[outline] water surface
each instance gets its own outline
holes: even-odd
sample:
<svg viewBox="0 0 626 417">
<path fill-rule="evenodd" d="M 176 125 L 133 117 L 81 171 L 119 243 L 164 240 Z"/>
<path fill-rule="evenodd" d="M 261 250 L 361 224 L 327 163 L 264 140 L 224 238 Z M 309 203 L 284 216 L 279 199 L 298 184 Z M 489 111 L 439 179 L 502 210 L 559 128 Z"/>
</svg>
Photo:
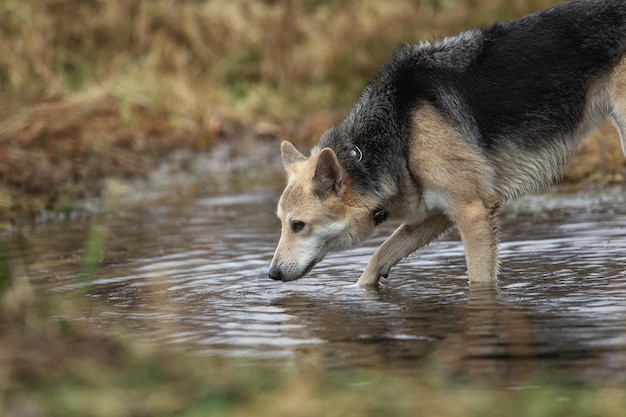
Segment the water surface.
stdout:
<svg viewBox="0 0 626 417">
<path fill-rule="evenodd" d="M 623 190 L 615 189 L 593 194 L 530 196 L 508 207 L 502 215 L 501 274 L 496 288 L 468 285 L 462 246 L 455 232 L 398 264 L 378 290 L 352 287 L 374 250 L 393 230 L 393 224 L 384 224 L 364 247 L 330 255 L 308 276 L 290 284 L 267 279 L 267 270 L 281 227 L 273 212 L 284 179 L 277 162 L 260 159 L 256 165 L 213 172 L 198 186 L 188 188 L 173 186 L 167 199 L 111 210 L 101 217 L 21 226 L 11 239 L 35 288 L 56 293 L 76 305 L 76 318 L 99 328 L 127 328 L 144 340 L 168 344 L 186 353 L 313 363 L 329 367 L 346 366 L 402 369 L 410 373 L 430 364 L 463 378 L 484 378 L 516 385 L 548 373 L 572 382 L 626 381 L 626 198 Z M 105 234 L 107 241 L 94 276 L 86 281 L 80 272 L 87 240 L 94 230 Z"/>
</svg>

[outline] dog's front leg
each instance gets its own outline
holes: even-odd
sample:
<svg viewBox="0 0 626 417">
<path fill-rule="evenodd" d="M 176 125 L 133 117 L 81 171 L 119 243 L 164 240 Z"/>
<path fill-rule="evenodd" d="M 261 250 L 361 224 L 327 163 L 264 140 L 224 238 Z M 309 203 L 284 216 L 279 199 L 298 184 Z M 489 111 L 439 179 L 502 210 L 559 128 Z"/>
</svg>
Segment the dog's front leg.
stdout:
<svg viewBox="0 0 626 417">
<path fill-rule="evenodd" d="M 498 237 L 497 213 L 499 206 L 497 201 L 474 200 L 457 206 L 453 208 L 456 223 L 464 245 L 469 278 L 470 282 L 490 282 L 496 279 L 498 264 L 498 256 L 497 251 Z"/>
<path fill-rule="evenodd" d="M 452 226 L 452 222 L 443 213 L 439 213 L 428 218 L 423 222 L 419 224 L 402 224 L 375 252 L 362 275 L 361 275 L 356 285 L 376 285 L 381 277 L 387 277 L 392 267 L 401 260 L 437 238 Z"/>
</svg>

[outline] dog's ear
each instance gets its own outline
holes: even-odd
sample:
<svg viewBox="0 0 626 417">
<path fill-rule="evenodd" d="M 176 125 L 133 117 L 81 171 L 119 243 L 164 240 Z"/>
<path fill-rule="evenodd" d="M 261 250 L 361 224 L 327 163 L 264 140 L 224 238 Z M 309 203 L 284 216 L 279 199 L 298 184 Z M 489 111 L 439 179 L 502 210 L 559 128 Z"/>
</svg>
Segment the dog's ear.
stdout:
<svg viewBox="0 0 626 417">
<path fill-rule="evenodd" d="M 294 162 L 308 160 L 305 156 L 297 150 L 293 144 L 288 141 L 283 141 L 280 148 L 281 150 L 281 156 L 283 163 L 286 168 Z"/>
<path fill-rule="evenodd" d="M 344 186 L 344 171 L 340 164 L 334 151 L 329 148 L 324 148 L 320 152 L 314 177 L 314 181 L 316 185 L 318 195 L 322 198 L 340 194 Z"/>
</svg>

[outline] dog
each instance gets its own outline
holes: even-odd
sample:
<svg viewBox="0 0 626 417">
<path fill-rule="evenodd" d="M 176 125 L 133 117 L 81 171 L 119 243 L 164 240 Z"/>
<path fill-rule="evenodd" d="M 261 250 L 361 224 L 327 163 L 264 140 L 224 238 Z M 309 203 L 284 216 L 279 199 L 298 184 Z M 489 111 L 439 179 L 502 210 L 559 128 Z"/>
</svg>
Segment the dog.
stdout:
<svg viewBox="0 0 626 417">
<path fill-rule="evenodd" d="M 329 251 L 354 247 L 372 235 L 377 225 L 392 217 L 402 222 L 395 232 L 377 249 L 356 284 L 375 285 L 401 260 L 456 226 L 463 242 L 469 282 L 495 282 L 498 271 L 498 212 L 503 203 L 548 184 L 558 177 L 585 136 L 608 116 L 616 126 L 626 155 L 626 2 L 622 0 L 572 0 L 516 20 L 466 32 L 439 41 L 400 46 L 374 80 L 367 87 L 341 124 L 326 131 L 307 158 L 288 141 L 281 143 L 281 158 L 287 173 L 287 184 L 280 198 L 277 211 L 283 229 L 268 274 L 274 280 L 293 281 L 307 274 Z"/>
</svg>

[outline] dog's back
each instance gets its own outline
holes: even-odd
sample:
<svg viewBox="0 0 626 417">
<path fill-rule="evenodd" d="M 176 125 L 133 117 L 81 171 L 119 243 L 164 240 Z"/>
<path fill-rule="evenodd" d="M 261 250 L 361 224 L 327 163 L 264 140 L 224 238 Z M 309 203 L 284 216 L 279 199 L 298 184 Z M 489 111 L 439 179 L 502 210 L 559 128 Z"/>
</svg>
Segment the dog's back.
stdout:
<svg viewBox="0 0 626 417">
<path fill-rule="evenodd" d="M 483 146 L 496 149 L 513 141 L 518 145 L 527 148 L 541 146 L 543 140 L 550 140 L 564 132 L 574 132 L 584 118 L 590 100 L 596 100 L 589 91 L 607 77 L 626 52 L 626 2 L 622 0 L 576 0 L 502 25 L 495 25 L 481 33 L 483 40 L 481 49 L 461 77 L 455 78 L 457 89 L 473 114 Z"/>
<path fill-rule="evenodd" d="M 360 144 L 373 161 L 368 171 L 373 172 L 389 165 L 384 158 L 395 158 L 406 155 L 415 110 L 425 104 L 435 107 L 464 139 L 489 155 L 501 180 L 496 186 L 501 198 L 506 200 L 552 181 L 567 163 L 582 138 L 605 117 L 609 116 L 619 128 L 626 155 L 626 96 L 623 58 L 626 53 L 626 0 L 573 0 L 564 4 L 503 24 L 496 24 L 488 28 L 469 31 L 433 44 L 405 45 L 398 50 L 390 62 L 367 89 L 342 126 L 344 142 Z M 320 146 L 338 147 L 336 143 L 322 138 Z M 525 167 L 510 160 L 512 155 L 529 166 Z"/>
</svg>

